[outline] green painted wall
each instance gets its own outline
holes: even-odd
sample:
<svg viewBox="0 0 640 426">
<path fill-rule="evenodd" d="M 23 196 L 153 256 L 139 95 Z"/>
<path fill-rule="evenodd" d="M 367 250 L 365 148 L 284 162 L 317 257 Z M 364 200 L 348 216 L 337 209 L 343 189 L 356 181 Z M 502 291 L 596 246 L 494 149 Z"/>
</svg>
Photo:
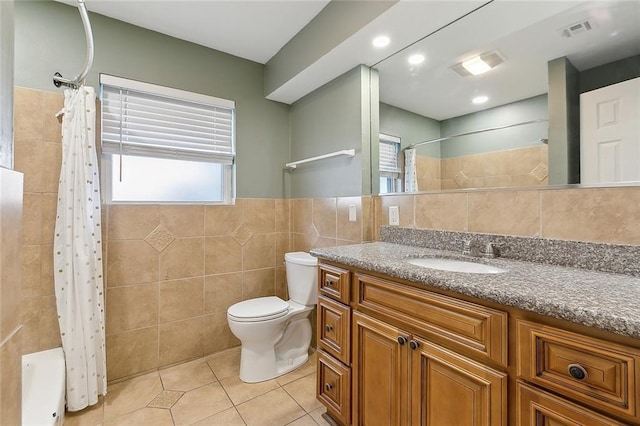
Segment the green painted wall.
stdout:
<svg viewBox="0 0 640 426">
<path fill-rule="evenodd" d="M 446 158 L 519 148 L 541 144 L 539 138 L 548 138 L 548 122 L 538 123 L 461 137 L 441 142 L 441 150 L 442 158 Z M 548 115 L 547 100 L 547 94 L 538 96 L 481 111 L 441 121 L 441 135 L 445 136 L 483 129 L 539 119 L 547 119 Z"/>
<path fill-rule="evenodd" d="M 380 103 L 380 133 L 396 136 L 401 138 L 401 147 L 405 148 L 410 145 L 423 141 L 439 138 L 441 130 L 439 121 L 417 114 L 396 107 L 385 103 Z M 440 157 L 440 143 L 427 144 L 417 148 L 417 154 L 435 157 Z"/>
<path fill-rule="evenodd" d="M 285 189 L 283 165 L 289 159 L 289 106 L 264 99 L 264 66 L 260 64 L 144 29 L 96 14 L 90 14 L 95 43 L 95 57 L 92 69 L 87 78 L 87 84 L 97 86 L 99 73 L 105 73 L 234 100 L 237 108 L 237 196 L 241 198 L 283 198 Z M 71 78 L 79 73 L 85 61 L 85 44 L 82 23 L 77 8 L 51 1 L 18 0 L 15 5 L 15 85 L 49 91 L 58 91 L 51 82 L 53 73 L 59 71 L 64 77 Z"/>
<path fill-rule="evenodd" d="M 346 149 L 356 149 L 355 157 L 337 157 L 306 164 L 288 172 L 290 176 L 290 197 L 295 198 L 350 196 L 357 196 L 371 192 L 370 173 L 363 173 L 364 169 L 369 167 L 369 152 L 371 129 L 370 125 L 371 101 L 369 89 L 371 77 L 369 67 L 358 66 L 296 102 L 291 107 L 290 133 L 291 143 L 291 159 L 295 161 Z"/>
<path fill-rule="evenodd" d="M 13 169 L 13 99 L 14 51 L 14 4 L 13 0 L 0 0 L 0 167 Z"/>
</svg>

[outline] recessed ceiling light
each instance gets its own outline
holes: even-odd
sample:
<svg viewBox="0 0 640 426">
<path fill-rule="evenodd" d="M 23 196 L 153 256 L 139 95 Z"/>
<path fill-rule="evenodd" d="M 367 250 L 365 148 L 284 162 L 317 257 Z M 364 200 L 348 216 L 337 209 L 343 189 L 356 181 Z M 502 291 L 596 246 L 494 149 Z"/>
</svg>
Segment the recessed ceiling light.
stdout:
<svg viewBox="0 0 640 426">
<path fill-rule="evenodd" d="M 480 104 L 484 103 L 488 101 L 488 97 L 486 96 L 477 96 L 472 99 L 472 102 L 475 104 Z"/>
<path fill-rule="evenodd" d="M 462 66 L 473 75 L 479 75 L 491 70 L 491 66 L 484 61 L 478 56 L 462 62 Z"/>
<path fill-rule="evenodd" d="M 379 48 L 385 47 L 390 44 L 390 39 L 389 37 L 384 35 L 380 35 L 380 36 L 375 37 L 372 42 L 373 46 Z"/>
<path fill-rule="evenodd" d="M 408 62 L 413 65 L 416 65 L 421 63 L 425 60 L 425 56 L 421 54 L 414 54 L 408 58 Z"/>
</svg>

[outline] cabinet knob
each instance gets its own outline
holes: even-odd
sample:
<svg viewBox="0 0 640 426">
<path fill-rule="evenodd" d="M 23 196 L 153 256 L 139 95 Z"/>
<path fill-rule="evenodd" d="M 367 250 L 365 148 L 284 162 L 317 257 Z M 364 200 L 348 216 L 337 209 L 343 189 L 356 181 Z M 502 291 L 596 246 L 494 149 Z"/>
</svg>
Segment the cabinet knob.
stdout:
<svg viewBox="0 0 640 426">
<path fill-rule="evenodd" d="M 409 343 L 410 348 L 413 350 L 417 349 L 419 346 L 419 342 L 415 340 L 411 340 Z"/>
<path fill-rule="evenodd" d="M 329 383 L 326 383 L 325 386 L 325 390 L 327 391 L 331 391 L 333 389 L 333 385 Z"/>
<path fill-rule="evenodd" d="M 569 364 L 568 367 L 568 371 L 569 373 L 574 379 L 579 380 L 585 380 L 587 377 L 587 372 L 585 368 L 578 364 Z"/>
<path fill-rule="evenodd" d="M 404 345 L 408 341 L 407 337 L 403 336 L 399 336 L 397 339 L 397 341 L 400 345 Z"/>
<path fill-rule="evenodd" d="M 333 287 L 333 282 L 331 280 L 327 279 L 325 281 L 325 286 L 331 287 L 332 285 Z"/>
<path fill-rule="evenodd" d="M 328 332 L 329 332 L 333 331 L 334 327 L 332 326 L 334 325 L 328 324 L 325 326 L 325 330 Z"/>
</svg>

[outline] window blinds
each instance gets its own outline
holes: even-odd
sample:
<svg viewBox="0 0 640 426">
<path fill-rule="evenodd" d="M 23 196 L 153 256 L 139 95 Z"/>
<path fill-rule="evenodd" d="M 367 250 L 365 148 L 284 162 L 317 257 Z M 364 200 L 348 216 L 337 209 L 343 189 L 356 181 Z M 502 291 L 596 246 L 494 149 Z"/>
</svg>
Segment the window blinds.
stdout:
<svg viewBox="0 0 640 426">
<path fill-rule="evenodd" d="M 235 104 L 231 101 L 131 80 L 101 74 L 102 96 L 102 152 L 106 153 L 155 157 L 232 164 L 234 160 L 234 122 Z"/>
<path fill-rule="evenodd" d="M 396 177 L 401 173 L 398 156 L 400 144 L 400 139 L 396 137 L 380 134 L 379 149 L 379 171 L 381 176 Z"/>
</svg>

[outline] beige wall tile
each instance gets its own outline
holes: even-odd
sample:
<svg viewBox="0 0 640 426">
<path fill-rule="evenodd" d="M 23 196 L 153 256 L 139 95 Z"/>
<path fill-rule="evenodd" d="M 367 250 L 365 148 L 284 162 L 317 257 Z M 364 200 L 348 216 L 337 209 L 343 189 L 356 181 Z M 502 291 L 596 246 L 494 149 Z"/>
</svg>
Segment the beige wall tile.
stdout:
<svg viewBox="0 0 640 426">
<path fill-rule="evenodd" d="M 192 319 L 164 324 L 159 325 L 159 365 L 164 366 L 204 356 L 203 347 L 203 317 Z"/>
<path fill-rule="evenodd" d="M 41 295 L 41 270 L 42 266 L 41 253 L 41 245 L 26 245 L 22 247 L 22 269 L 21 274 L 22 276 L 20 289 L 21 293 L 21 297 L 33 297 Z"/>
<path fill-rule="evenodd" d="M 288 293 L 286 274 L 286 270 L 285 267 L 276 267 L 275 281 L 275 285 L 276 289 L 275 295 L 283 300 L 289 300 Z"/>
<path fill-rule="evenodd" d="M 267 269 L 261 269 L 257 270 L 243 271 L 242 276 L 242 296 L 243 300 L 259 297 L 271 296 L 275 295 L 275 268 L 269 268 Z"/>
<path fill-rule="evenodd" d="M 110 205 L 109 210 L 109 240 L 143 239 L 161 223 L 174 237 L 189 237 L 202 236 L 204 232 L 204 206 L 156 205 Z"/>
<path fill-rule="evenodd" d="M 204 316 L 204 339 L 203 343 L 204 347 L 204 354 L 206 355 L 240 345 L 240 342 L 232 333 L 228 325 L 226 312 L 219 312 Z"/>
<path fill-rule="evenodd" d="M 540 181 L 536 177 L 529 174 L 524 175 L 516 175 L 512 176 L 512 182 L 511 186 L 516 187 L 531 187 L 540 185 Z"/>
<path fill-rule="evenodd" d="M 362 216 L 362 197 L 339 197 L 337 200 L 337 232 L 336 236 L 338 239 L 347 240 L 355 242 L 362 242 Z M 349 205 L 355 205 L 356 209 L 356 221 L 349 221 Z"/>
<path fill-rule="evenodd" d="M 489 191 L 487 192 L 472 192 L 468 194 L 468 231 L 473 232 L 492 233 L 523 236 L 538 236 L 540 231 L 540 199 L 538 191 Z"/>
<path fill-rule="evenodd" d="M 337 219 L 336 214 L 336 198 L 317 198 L 312 200 L 312 217 L 313 223 L 320 237 L 331 238 L 336 238 L 336 223 Z"/>
<path fill-rule="evenodd" d="M 23 200 L 23 244 L 40 244 L 42 241 L 42 194 L 25 193 Z"/>
<path fill-rule="evenodd" d="M 62 144 L 60 143 L 46 142 L 40 145 L 44 152 L 43 168 L 42 173 L 42 188 L 43 192 L 58 193 L 59 180 L 62 160 Z"/>
<path fill-rule="evenodd" d="M 14 137 L 16 140 L 35 141 L 42 141 L 43 137 L 44 123 L 42 118 L 44 103 L 44 91 L 16 87 L 14 93 Z"/>
<path fill-rule="evenodd" d="M 57 208 L 58 198 L 57 193 L 44 193 L 42 196 L 42 233 L 41 237 L 44 244 L 51 244 L 54 242 L 55 234 L 55 227 L 57 212 Z"/>
<path fill-rule="evenodd" d="M 540 150 L 537 146 L 530 148 L 526 148 L 508 151 L 509 153 L 509 174 L 513 176 L 518 175 L 525 175 L 532 171 L 541 161 Z"/>
<path fill-rule="evenodd" d="M 159 275 L 161 280 L 170 280 L 184 278 L 195 277 L 204 275 L 204 252 L 205 238 L 179 238 L 175 240 L 159 254 Z"/>
<path fill-rule="evenodd" d="M 159 283 L 160 291 L 160 296 L 159 313 L 158 317 L 159 323 L 163 323 L 192 318 L 203 315 L 204 311 L 204 277 L 194 278 L 170 281 L 163 281 Z"/>
<path fill-rule="evenodd" d="M 306 252 L 310 251 L 312 247 L 314 247 L 318 239 L 317 237 L 314 238 L 305 234 L 298 233 L 294 233 L 292 236 L 292 251 L 302 251 Z"/>
<path fill-rule="evenodd" d="M 205 240 L 205 274 L 207 275 L 242 271 L 242 247 L 231 237 L 207 237 Z"/>
<path fill-rule="evenodd" d="M 39 333 L 40 315 L 39 317 L 41 297 L 34 297 L 30 298 L 22 298 L 20 301 L 20 322 L 22 326 L 21 330 L 22 346 L 23 354 L 35 352 L 39 350 Z"/>
<path fill-rule="evenodd" d="M 242 204 L 238 202 L 233 206 L 205 206 L 205 236 L 223 236 L 232 234 L 243 222 Z"/>
<path fill-rule="evenodd" d="M 275 267 L 276 260 L 275 256 L 276 244 L 276 238 L 274 232 L 269 234 L 254 234 L 251 238 L 242 248 L 242 266 L 244 270 L 253 269 L 257 269 Z"/>
<path fill-rule="evenodd" d="M 317 241 L 311 246 L 320 248 L 321 247 L 335 247 L 337 244 L 338 239 L 332 238 L 322 238 L 322 237 L 317 239 Z M 340 240 L 343 241 L 345 240 Z"/>
<path fill-rule="evenodd" d="M 158 269 L 158 252 L 144 241 L 136 240 L 129 241 L 116 241 L 108 243 L 107 268 L 107 283 L 108 287 L 122 286 L 123 285 L 157 282 L 159 278 Z"/>
<path fill-rule="evenodd" d="M 42 142 L 32 142 L 19 140 L 15 140 L 14 145 L 14 170 L 24 173 L 24 192 L 43 192 L 43 187 L 44 150 Z"/>
<path fill-rule="evenodd" d="M 399 206 L 400 222 L 400 227 L 414 227 L 414 195 L 395 195 L 393 196 L 386 196 L 380 197 L 380 201 L 381 201 L 378 218 L 382 218 L 378 221 L 378 226 L 382 226 L 389 225 L 389 219 L 388 212 L 389 206 Z"/>
<path fill-rule="evenodd" d="M 212 275 L 205 277 L 205 285 L 204 308 L 206 314 L 215 313 L 226 312 L 229 306 L 242 300 L 242 272 L 228 274 Z"/>
<path fill-rule="evenodd" d="M 291 237 L 290 233 L 276 233 L 275 236 L 275 266 L 279 266 L 284 262 L 284 258 L 285 254 L 292 251 L 292 246 Z"/>
<path fill-rule="evenodd" d="M 49 244 L 40 245 L 41 249 L 41 269 L 40 282 L 41 286 L 40 291 L 40 295 L 53 295 L 55 292 L 53 262 L 53 245 Z"/>
<path fill-rule="evenodd" d="M 64 94 L 57 92 L 44 92 L 43 94 L 43 140 L 46 142 L 53 142 L 60 143 L 61 141 L 62 129 L 61 120 L 55 116 L 63 107 L 64 103 Z M 99 131 L 95 133 L 99 135 Z"/>
<path fill-rule="evenodd" d="M 311 232 L 311 228 L 313 228 L 312 211 L 312 199 L 293 199 L 291 202 L 291 210 L 292 232 L 297 233 L 306 233 Z"/>
<path fill-rule="evenodd" d="M 640 216 L 640 187 L 622 187 L 618 188 L 555 190 L 542 191 L 542 237 L 547 238 L 628 244 L 640 244 L 640 228 L 637 221 Z"/>
<path fill-rule="evenodd" d="M 499 176 L 489 176 L 485 177 L 484 183 L 487 188 L 494 188 L 509 187 L 513 186 L 512 180 L 512 176 L 506 175 L 501 175 Z"/>
<path fill-rule="evenodd" d="M 271 233 L 275 232 L 276 227 L 275 204 L 275 200 L 271 199 L 241 199 L 236 202 L 242 205 L 244 221 L 242 222 L 254 233 Z"/>
<path fill-rule="evenodd" d="M 485 183 L 487 177 L 509 175 L 509 167 L 510 156 L 508 151 L 498 151 L 485 154 L 483 154 L 483 167 L 484 171 Z"/>
<path fill-rule="evenodd" d="M 461 171 L 469 178 L 484 177 L 485 173 L 484 166 L 484 155 L 470 155 L 466 156 L 460 156 Z"/>
<path fill-rule="evenodd" d="M 362 197 L 361 201 L 362 209 L 362 241 L 373 241 L 375 238 L 375 234 L 374 229 L 377 228 L 375 222 L 374 199 L 373 197 Z"/>
<path fill-rule="evenodd" d="M 154 326 L 106 336 L 107 368 L 107 375 L 109 381 L 154 369 L 159 366 L 158 359 L 158 327 Z"/>
<path fill-rule="evenodd" d="M 46 350 L 61 346 L 61 339 L 58 319 L 58 315 L 55 296 L 44 296 L 40 298 L 41 300 L 41 308 L 38 315 L 40 316 L 38 331 L 39 346 L 38 350 Z"/>
<path fill-rule="evenodd" d="M 461 169 L 461 157 L 454 157 L 452 158 L 446 158 L 441 160 L 441 180 L 453 180 L 457 174 Z"/>
<path fill-rule="evenodd" d="M 21 424 L 21 403 L 22 395 L 21 358 L 22 354 L 21 347 L 21 333 L 18 329 L 6 342 L 0 346 L 0 382 L 2 385 L 0 388 L 0 424 L 5 425 L 17 425 Z"/>
<path fill-rule="evenodd" d="M 116 334 L 135 329 L 156 325 L 158 321 L 159 300 L 158 283 L 147 284 L 112 288 L 107 289 L 106 294 L 106 310 L 105 317 L 107 334 Z"/>
<path fill-rule="evenodd" d="M 442 194 L 430 194 L 416 195 L 416 206 L 415 219 L 417 228 L 428 229 L 435 229 L 455 231 L 466 231 L 467 225 L 467 197 L 466 193 L 444 193 Z"/>
<path fill-rule="evenodd" d="M 290 233 L 291 225 L 291 205 L 290 200 L 286 199 L 275 199 L 275 220 L 276 232 L 282 233 L 283 232 Z"/>
</svg>

